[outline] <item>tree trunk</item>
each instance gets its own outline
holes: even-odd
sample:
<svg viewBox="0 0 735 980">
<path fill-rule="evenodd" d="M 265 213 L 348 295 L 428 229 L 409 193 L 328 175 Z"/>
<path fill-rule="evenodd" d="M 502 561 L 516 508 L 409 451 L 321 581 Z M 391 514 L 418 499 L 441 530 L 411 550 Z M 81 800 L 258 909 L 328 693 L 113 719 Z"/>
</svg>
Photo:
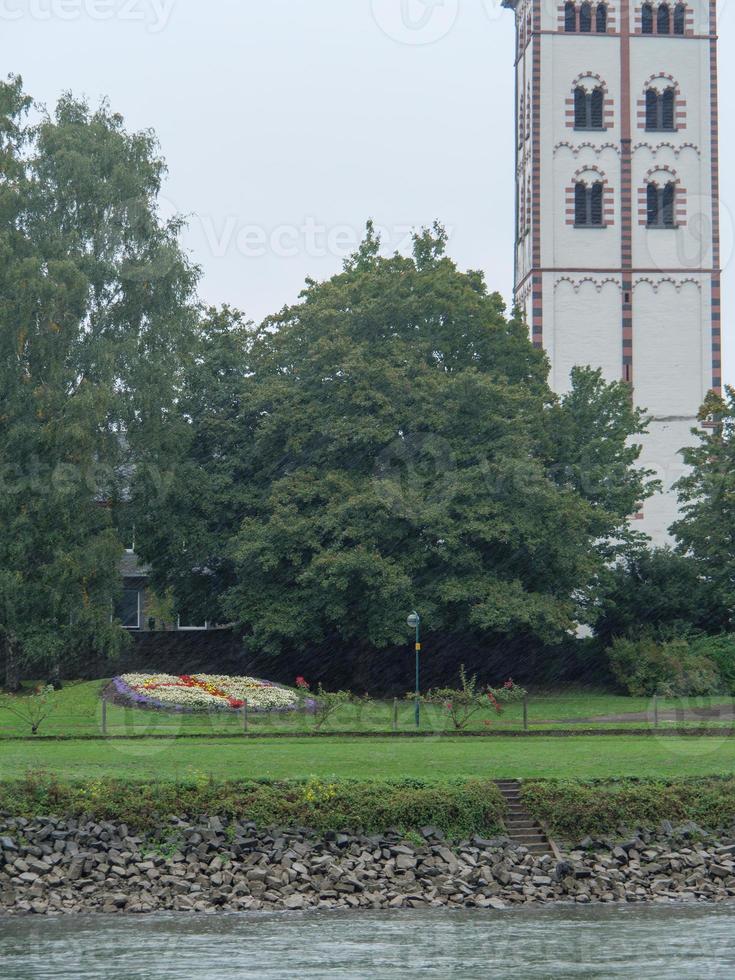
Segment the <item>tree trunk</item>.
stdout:
<svg viewBox="0 0 735 980">
<path fill-rule="evenodd" d="M 12 636 L 7 636 L 5 640 L 6 666 L 5 664 L 5 687 L 9 692 L 14 693 L 20 690 L 20 664 L 18 653 L 16 639 Z"/>
<path fill-rule="evenodd" d="M 61 678 L 60 664 L 59 664 L 58 660 L 54 661 L 54 662 L 48 677 L 48 684 L 53 687 L 56 692 L 63 688 L 63 684 Z"/>
</svg>

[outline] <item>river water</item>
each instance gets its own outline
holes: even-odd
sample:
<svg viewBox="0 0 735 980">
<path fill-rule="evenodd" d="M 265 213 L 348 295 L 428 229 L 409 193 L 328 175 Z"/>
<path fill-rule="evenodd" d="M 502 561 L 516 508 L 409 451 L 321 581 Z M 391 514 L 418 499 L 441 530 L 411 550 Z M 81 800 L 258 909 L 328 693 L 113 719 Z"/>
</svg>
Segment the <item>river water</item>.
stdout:
<svg viewBox="0 0 735 980">
<path fill-rule="evenodd" d="M 392 980 L 396 978 L 512 978 L 518 980 L 581 978 L 649 978 L 678 980 L 735 977 L 735 906 L 627 906 L 568 907 L 499 911 L 418 911 L 226 915 L 76 916 L 53 918 L 0 918 L 0 979 L 5 980 L 174 980 L 230 980 L 253 977 L 265 980 Z"/>
</svg>

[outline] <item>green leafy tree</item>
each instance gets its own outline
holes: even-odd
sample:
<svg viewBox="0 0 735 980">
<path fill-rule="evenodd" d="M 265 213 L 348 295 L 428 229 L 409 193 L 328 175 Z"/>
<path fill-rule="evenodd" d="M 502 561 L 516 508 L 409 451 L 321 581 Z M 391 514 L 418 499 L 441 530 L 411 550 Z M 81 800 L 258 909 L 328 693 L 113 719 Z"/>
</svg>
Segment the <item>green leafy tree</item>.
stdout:
<svg viewBox="0 0 735 980">
<path fill-rule="evenodd" d="M 645 495 L 644 477 L 629 474 L 636 454 L 626 447 L 639 418 L 598 380 L 576 395 L 587 374 L 576 376 L 570 401 L 559 403 L 548 387 L 546 357 L 530 344 L 525 324 L 505 317 L 501 297 L 487 292 L 481 273 L 460 273 L 447 256 L 442 228 L 416 235 L 412 257 L 382 257 L 371 226 L 362 245 L 337 276 L 324 283 L 309 281 L 299 303 L 270 318 L 257 331 L 212 331 L 188 387 L 187 436 L 179 433 L 176 477 L 166 498 L 150 509 L 143 490 L 139 507 L 147 517 L 145 540 L 155 543 L 146 554 L 160 587 L 171 584 L 199 602 L 200 614 L 239 624 L 251 649 L 272 652 L 334 643 L 365 651 L 404 641 L 406 609 L 420 608 L 428 630 L 479 637 L 531 636 L 554 642 L 574 628 L 580 612 L 578 593 L 595 580 L 604 558 L 596 542 L 619 532 L 634 500 Z M 602 505 L 551 465 L 554 417 L 567 440 L 592 438 L 583 423 L 585 401 L 613 402 L 621 414 L 609 428 L 627 489 L 617 494 L 607 486 Z M 209 359 L 226 366 L 211 375 Z"/>
<path fill-rule="evenodd" d="M 556 481 L 563 486 L 570 486 L 592 505 L 601 536 L 596 546 L 606 555 L 640 553 L 648 538 L 630 527 L 629 520 L 640 504 L 659 488 L 658 482 L 652 480 L 653 472 L 636 466 L 642 447 L 633 437 L 647 432 L 648 419 L 644 411 L 633 405 L 629 384 L 621 381 L 610 383 L 604 381 L 601 370 L 576 366 L 571 373 L 569 391 L 561 396 L 547 415 L 547 462 Z"/>
<path fill-rule="evenodd" d="M 696 444 L 681 451 L 690 472 L 676 484 L 682 516 L 670 529 L 677 539 L 679 552 L 690 557 L 696 565 L 699 574 L 711 592 L 732 616 L 735 605 L 735 389 L 728 387 L 723 397 L 711 391 L 700 411 L 700 419 L 708 423 L 709 428 L 692 430 L 697 439 Z"/>
<path fill-rule="evenodd" d="M 730 618 L 727 608 L 702 572 L 699 564 L 691 557 L 663 548 L 635 552 L 624 561 L 619 562 L 606 573 L 600 593 L 600 613 L 595 625 L 595 634 L 606 647 L 617 637 L 637 638 L 647 635 L 656 640 L 666 640 L 699 632 L 716 633 L 728 627 Z"/>
<path fill-rule="evenodd" d="M 71 650 L 113 651 L 124 636 L 111 619 L 111 603 L 118 586 L 117 564 L 121 548 L 110 503 L 123 498 L 133 447 L 155 437 L 175 399 L 174 366 L 197 317 L 191 300 L 197 275 L 177 246 L 178 221 L 162 222 L 156 211 L 164 168 L 152 133 L 127 133 L 122 118 L 103 105 L 95 112 L 85 103 L 64 95 L 52 117 L 41 113 L 39 122 L 28 121 L 32 103 L 17 77 L 0 84 L 0 576 L 0 637 L 4 646 L 8 687 L 17 688 L 21 668 L 53 670 Z"/>
</svg>

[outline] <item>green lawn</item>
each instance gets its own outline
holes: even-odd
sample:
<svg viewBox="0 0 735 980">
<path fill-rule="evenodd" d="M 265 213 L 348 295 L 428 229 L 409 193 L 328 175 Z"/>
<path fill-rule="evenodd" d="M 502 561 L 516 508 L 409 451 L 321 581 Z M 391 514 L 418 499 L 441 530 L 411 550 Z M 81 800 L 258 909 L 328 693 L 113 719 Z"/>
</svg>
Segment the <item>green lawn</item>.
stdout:
<svg viewBox="0 0 735 980">
<path fill-rule="evenodd" d="M 648 698 L 631 698 L 591 689 L 566 689 L 562 691 L 532 691 L 529 702 L 529 724 L 531 729 L 591 727 L 574 720 L 589 717 L 644 712 L 652 719 L 652 701 Z M 232 713 L 186 714 L 107 707 L 107 733 L 115 735 L 177 734 L 196 733 L 236 734 L 242 731 L 243 719 Z M 58 707 L 40 729 L 43 735 L 96 735 L 102 733 L 102 710 L 99 695 L 105 681 L 67 684 L 58 697 Z M 391 732 L 393 722 L 393 702 L 378 702 L 366 708 L 347 706 L 334 715 L 324 728 L 329 731 Z M 297 733 L 313 729 L 313 717 L 296 713 L 281 715 L 250 715 L 249 731 L 266 734 L 272 731 Z M 501 716 L 489 709 L 473 717 L 470 728 L 477 730 L 520 730 L 523 726 L 523 710 L 521 705 L 506 706 Z M 446 712 L 436 706 L 423 706 L 422 711 L 422 731 L 441 732 L 447 728 Z M 0 737 L 30 734 L 27 727 L 8 713 L 0 710 Z M 415 731 L 413 703 L 401 700 L 398 705 L 398 730 Z M 635 728 L 650 727 L 652 720 L 597 722 L 594 727 Z M 661 700 L 659 706 L 660 716 L 690 703 Z M 706 722 L 707 727 L 733 727 L 733 721 L 713 718 Z M 707 703 L 731 704 L 731 699 L 722 698 Z M 661 727 L 671 727 L 676 723 L 664 721 L 662 716 Z M 696 727 L 703 722 L 693 721 L 685 724 Z"/>
<path fill-rule="evenodd" d="M 44 770 L 63 779 L 91 779 L 102 776 L 135 779 L 184 779 L 211 775 L 218 779 L 334 777 L 375 778 L 413 777 L 442 779 L 455 777 L 518 778 L 545 777 L 574 778 L 703 776 L 735 773 L 735 739 L 662 736 L 658 738 L 627 736 L 592 736 L 521 739 L 514 738 L 480 739 L 445 738 L 393 739 L 306 738 L 200 741 L 149 740 L 40 742 L 7 742 L 0 745 L 0 779 L 20 778 L 30 770 Z"/>
</svg>

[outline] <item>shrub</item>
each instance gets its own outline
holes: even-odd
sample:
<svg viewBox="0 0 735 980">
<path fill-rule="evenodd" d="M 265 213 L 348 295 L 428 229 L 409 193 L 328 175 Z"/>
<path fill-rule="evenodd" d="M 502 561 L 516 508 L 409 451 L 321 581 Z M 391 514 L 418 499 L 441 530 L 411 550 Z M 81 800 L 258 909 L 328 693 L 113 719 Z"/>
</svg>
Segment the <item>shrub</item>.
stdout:
<svg viewBox="0 0 735 980">
<path fill-rule="evenodd" d="M 656 642 L 653 638 L 648 637 L 637 640 L 617 638 L 608 650 L 609 661 L 615 678 L 631 695 L 638 696 L 662 695 L 666 697 L 687 696 L 707 696 L 720 693 L 722 684 L 717 666 L 709 657 L 693 648 L 686 639 L 678 639 L 663 643 Z"/>
<path fill-rule="evenodd" d="M 53 815 L 79 817 L 86 814 L 97 820 L 119 820 L 140 831 L 150 831 L 167 824 L 171 814 L 192 817 L 203 814 L 257 823 L 259 827 L 308 827 L 316 831 L 338 830 L 380 833 L 393 826 L 404 833 L 415 832 L 428 825 L 436 827 L 452 838 L 464 838 L 473 834 L 490 835 L 503 832 L 504 801 L 497 787 L 490 781 L 469 780 L 435 783 L 423 780 L 376 781 L 316 780 L 218 782 L 206 779 L 195 782 L 132 782 L 104 779 L 79 784 L 62 782 L 47 774 L 35 772 L 22 781 L 0 783 L 0 810 L 22 817 Z"/>
<path fill-rule="evenodd" d="M 624 780 L 616 783 L 530 782 L 523 786 L 523 800 L 532 815 L 546 824 L 552 832 L 575 842 L 585 835 L 610 835 L 622 828 L 635 829 L 656 829 L 663 819 L 675 823 L 691 820 L 710 831 L 729 830 L 735 823 L 735 779 L 708 778 L 665 781 L 644 781 Z"/>
<path fill-rule="evenodd" d="M 299 693 L 302 705 L 314 713 L 315 729 L 320 730 L 333 714 L 349 703 L 363 708 L 371 703 L 371 699 L 367 694 L 363 697 L 359 697 L 348 691 L 327 691 L 320 682 L 316 691 L 311 695 L 310 684 L 303 676 L 296 677 L 296 686 Z"/>
<path fill-rule="evenodd" d="M 707 658 L 715 664 L 719 672 L 723 689 L 731 695 L 735 695 L 735 634 L 722 634 L 715 636 L 702 636 L 691 640 L 690 645 L 693 653 Z"/>
<path fill-rule="evenodd" d="M 512 703 L 523 699 L 527 693 L 523 688 L 519 687 L 510 679 L 500 688 L 482 687 L 478 685 L 477 676 L 468 677 L 464 665 L 460 665 L 459 675 L 460 686 L 456 688 L 433 688 L 420 698 L 422 702 L 439 706 L 444 709 L 456 730 L 464 730 L 473 716 L 483 709 L 492 708 L 499 714 L 503 712 L 502 704 Z M 409 692 L 406 696 L 406 700 L 415 700 L 415 693 Z"/>
<path fill-rule="evenodd" d="M 54 687 L 50 685 L 37 687 L 28 694 L 8 694 L 0 695 L 0 711 L 5 710 L 30 727 L 31 735 L 36 735 L 41 725 L 55 709 L 57 705 Z"/>
</svg>

